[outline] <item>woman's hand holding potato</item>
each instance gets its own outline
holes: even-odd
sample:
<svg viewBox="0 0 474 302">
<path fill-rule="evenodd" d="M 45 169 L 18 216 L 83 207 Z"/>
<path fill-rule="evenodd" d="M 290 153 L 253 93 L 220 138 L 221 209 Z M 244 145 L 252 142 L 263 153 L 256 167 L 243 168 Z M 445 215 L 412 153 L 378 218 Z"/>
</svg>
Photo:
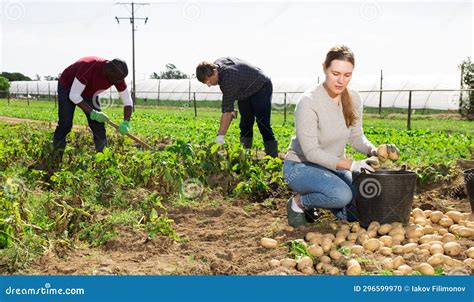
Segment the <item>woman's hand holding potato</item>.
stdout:
<svg viewBox="0 0 474 302">
<path fill-rule="evenodd" d="M 399 149 L 393 144 L 381 144 L 377 149 L 376 155 L 381 162 L 385 161 L 388 159 L 394 161 L 398 160 L 400 153 Z"/>
</svg>

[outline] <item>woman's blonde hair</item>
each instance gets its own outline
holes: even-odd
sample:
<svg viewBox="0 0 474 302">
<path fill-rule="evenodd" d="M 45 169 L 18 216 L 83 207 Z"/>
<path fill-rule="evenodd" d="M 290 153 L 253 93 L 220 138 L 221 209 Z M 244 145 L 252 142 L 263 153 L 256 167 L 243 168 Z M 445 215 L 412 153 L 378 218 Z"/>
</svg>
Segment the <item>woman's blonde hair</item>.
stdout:
<svg viewBox="0 0 474 302">
<path fill-rule="evenodd" d="M 330 65 L 333 60 L 340 60 L 350 62 L 355 67 L 355 61 L 353 52 L 346 46 L 342 45 L 338 45 L 331 48 L 327 54 L 324 64 L 325 64 L 325 68 L 329 68 Z M 352 98 L 347 88 L 341 93 L 341 101 L 343 108 L 343 112 L 347 128 L 354 125 L 358 117 L 352 101 Z"/>
</svg>

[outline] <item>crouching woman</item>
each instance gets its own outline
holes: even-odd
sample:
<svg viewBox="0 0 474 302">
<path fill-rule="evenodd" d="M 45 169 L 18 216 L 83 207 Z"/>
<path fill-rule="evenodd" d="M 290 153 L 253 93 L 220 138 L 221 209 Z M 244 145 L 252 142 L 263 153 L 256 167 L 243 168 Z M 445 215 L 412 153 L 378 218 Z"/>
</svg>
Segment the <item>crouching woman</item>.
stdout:
<svg viewBox="0 0 474 302">
<path fill-rule="evenodd" d="M 352 77 L 355 62 L 353 52 L 347 46 L 335 46 L 328 52 L 323 67 L 325 78 L 325 82 L 306 90 L 298 102 L 295 111 L 295 126 L 296 134 L 292 139 L 283 164 L 283 171 L 285 180 L 289 186 L 297 194 L 287 202 L 288 221 L 291 226 L 298 227 L 314 221 L 315 217 L 314 210 L 318 208 L 330 209 L 340 220 L 354 221 L 358 218 L 353 201 L 352 171 L 360 172 L 362 168 L 372 172 L 373 168 L 369 164 L 368 160 L 354 161 L 345 158 L 345 147 L 347 143 L 363 154 L 376 154 L 376 148 L 364 135 L 362 127 L 363 104 L 358 93 L 348 87 Z"/>
</svg>

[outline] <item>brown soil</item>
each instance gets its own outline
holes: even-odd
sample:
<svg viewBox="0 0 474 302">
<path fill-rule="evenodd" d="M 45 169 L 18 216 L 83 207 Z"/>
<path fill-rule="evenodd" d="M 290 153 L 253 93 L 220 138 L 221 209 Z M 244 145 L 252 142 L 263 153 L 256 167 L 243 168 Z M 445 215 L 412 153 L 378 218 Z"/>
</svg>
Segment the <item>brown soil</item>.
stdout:
<svg viewBox="0 0 474 302">
<path fill-rule="evenodd" d="M 418 207 L 424 210 L 439 210 L 443 212 L 454 210 L 466 213 L 472 212 L 468 198 L 463 175 L 461 169 L 456 172 L 457 176 L 450 180 L 445 182 L 427 186 L 420 188 L 421 193 L 414 196 L 413 207 Z"/>
<path fill-rule="evenodd" d="M 129 229 L 121 229 L 119 238 L 110 240 L 104 246 L 97 248 L 91 248 L 79 243 L 74 249 L 63 251 L 59 254 L 51 251 L 39 259 L 26 273 L 31 274 L 125 274 L 129 275 L 194 274 L 259 274 L 268 271 L 267 262 L 276 257 L 283 257 L 288 250 L 285 246 L 268 252 L 258 244 L 261 237 L 283 236 L 287 238 L 298 238 L 303 233 L 287 226 L 284 208 L 285 200 L 274 200 L 278 205 L 265 206 L 261 204 L 243 206 L 236 200 L 233 205 L 223 201 L 221 205 L 201 208 L 185 206 L 170 210 L 169 216 L 174 220 L 176 232 L 184 239 L 177 243 L 165 237 L 148 238 L 147 234 Z"/>
<path fill-rule="evenodd" d="M 0 121 L 13 124 L 22 123 L 49 123 L 51 122 L 35 120 L 31 119 L 18 118 L 5 116 L 0 116 Z"/>
<path fill-rule="evenodd" d="M 18 118 L 6 116 L 0 116 L 0 122 L 4 122 L 12 124 L 25 123 L 30 124 L 41 125 L 39 124 L 48 125 L 48 128 L 55 128 L 57 124 L 56 122 L 46 121 L 36 120 L 32 119 Z M 77 129 L 80 129 L 89 128 L 83 125 L 74 125 L 73 127 Z"/>
<path fill-rule="evenodd" d="M 302 239 L 308 231 L 329 232 L 336 233 L 329 228 L 329 222 L 335 220 L 327 211 L 320 212 L 320 218 L 311 227 L 295 229 L 287 225 L 286 210 L 286 200 L 282 199 L 267 200 L 263 203 L 252 203 L 242 200 L 227 200 L 217 197 L 212 205 L 184 206 L 169 209 L 169 217 L 174 220 L 174 226 L 177 232 L 183 239 L 177 242 L 162 236 L 150 239 L 146 233 L 128 228 L 120 228 L 118 237 L 110 240 L 100 247 L 91 247 L 82 242 L 77 242 L 71 247 L 64 247 L 59 244 L 53 246 L 30 266 L 23 274 L 42 275 L 191 275 L 244 275 L 269 274 L 274 275 L 301 274 L 294 270 L 279 268 L 271 268 L 268 263 L 270 259 L 282 259 L 287 257 L 288 248 L 282 245 L 276 249 L 268 250 L 261 247 L 259 242 L 262 237 L 276 238 L 282 243 L 288 240 Z M 453 181 L 434 188 L 426 189 L 415 196 L 413 206 L 433 210 L 471 212 L 469 207 L 461 175 Z M 362 265 L 366 271 L 380 270 L 380 263 L 385 257 L 379 255 L 363 257 L 368 261 Z M 449 274 L 473 274 L 472 269 L 463 268 L 445 271 Z M 419 263 L 418 255 L 406 255 L 406 263 L 411 264 Z M 474 245 L 474 240 L 460 239 L 459 243 L 466 249 Z M 0 116 L 0 121 L 16 123 L 26 120 Z M 342 271 L 344 264 L 336 263 Z"/>
<path fill-rule="evenodd" d="M 275 199 L 270 202 L 250 204 L 243 201 L 221 201 L 219 206 L 211 205 L 203 207 L 185 206 L 171 209 L 169 215 L 174 221 L 174 227 L 183 240 L 176 242 L 166 237 L 161 236 L 151 239 L 144 232 L 122 228 L 118 238 L 109 240 L 103 247 L 93 248 L 79 242 L 73 248 L 65 249 L 53 248 L 36 261 L 28 270 L 22 273 L 38 275 L 77 275 L 107 275 L 111 274 L 126 275 L 247 275 L 266 274 L 277 275 L 300 274 L 296 271 L 283 268 L 271 268 L 268 263 L 270 259 L 282 259 L 287 257 L 288 248 L 283 245 L 273 250 L 268 250 L 261 247 L 259 242 L 262 237 L 276 238 L 282 243 L 288 240 L 302 239 L 308 231 L 329 232 L 336 233 L 329 228 L 329 222 L 334 221 L 333 216 L 325 211 L 320 212 L 321 218 L 310 227 L 295 229 L 287 225 L 285 199 Z M 429 203 L 433 209 L 445 211 L 451 209 L 465 209 L 466 200 L 445 200 L 441 198 L 431 198 Z M 380 255 L 366 256 L 367 261 L 362 267 L 369 271 L 381 270 L 381 261 L 385 258 Z M 427 204 L 432 192 L 428 192 L 424 195 L 416 196 L 415 205 Z M 413 265 L 420 262 L 417 255 L 406 255 L 406 262 Z M 474 274 L 469 268 L 454 271 L 446 270 L 447 274 Z M 461 239 L 457 241 L 466 248 L 473 245 L 473 240 Z M 343 271 L 344 263 L 336 263 Z"/>
</svg>

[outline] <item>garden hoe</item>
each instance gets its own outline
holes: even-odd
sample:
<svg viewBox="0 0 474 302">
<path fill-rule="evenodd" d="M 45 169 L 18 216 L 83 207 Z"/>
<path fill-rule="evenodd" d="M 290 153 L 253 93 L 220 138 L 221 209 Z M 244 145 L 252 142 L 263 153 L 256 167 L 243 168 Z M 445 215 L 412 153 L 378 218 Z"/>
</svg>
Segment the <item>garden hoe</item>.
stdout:
<svg viewBox="0 0 474 302">
<path fill-rule="evenodd" d="M 129 133 L 124 134 L 139 144 L 146 149 L 152 149 L 150 145 L 144 142 L 135 136 Z M 114 128 L 118 131 L 119 126 L 113 122 L 109 119 L 105 122 Z M 86 104 L 86 106 L 88 106 L 92 111 L 92 108 Z"/>
<path fill-rule="evenodd" d="M 145 142 L 141 140 L 137 137 L 129 133 L 124 134 L 139 144 L 146 149 L 151 149 L 151 146 Z M 107 120 L 106 123 L 108 124 L 117 130 L 118 130 L 119 126 L 113 122 L 109 120 Z"/>
</svg>

